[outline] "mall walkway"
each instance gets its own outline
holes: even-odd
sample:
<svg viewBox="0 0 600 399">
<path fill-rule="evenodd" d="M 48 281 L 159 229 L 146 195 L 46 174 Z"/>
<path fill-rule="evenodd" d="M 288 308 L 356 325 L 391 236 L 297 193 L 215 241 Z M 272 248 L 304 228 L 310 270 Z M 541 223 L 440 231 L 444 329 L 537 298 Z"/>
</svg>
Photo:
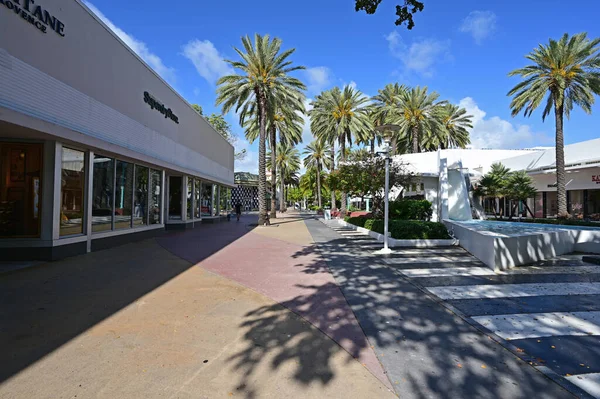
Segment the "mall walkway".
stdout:
<svg viewBox="0 0 600 399">
<path fill-rule="evenodd" d="M 278 219 L 273 227 L 249 228 L 256 216 L 245 216 L 241 222 L 221 223 L 72 258 L 0 276 L 0 398 L 159 398 L 266 398 L 335 398 L 390 398 L 395 396 L 386 386 L 389 382 L 353 314 L 333 279 L 311 248 L 311 238 L 301 218 Z"/>
</svg>

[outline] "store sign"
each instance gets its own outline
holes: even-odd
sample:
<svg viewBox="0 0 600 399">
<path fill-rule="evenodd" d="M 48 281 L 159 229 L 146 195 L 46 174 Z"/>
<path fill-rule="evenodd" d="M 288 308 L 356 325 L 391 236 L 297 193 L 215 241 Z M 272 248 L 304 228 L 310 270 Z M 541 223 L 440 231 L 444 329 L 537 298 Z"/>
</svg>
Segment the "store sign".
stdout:
<svg viewBox="0 0 600 399">
<path fill-rule="evenodd" d="M 165 107 L 165 105 L 161 103 L 153 97 L 147 92 L 144 92 L 144 102 L 148 104 L 152 108 L 150 109 L 156 110 L 162 114 L 163 114 L 165 118 L 169 118 L 176 123 L 179 124 L 178 118 L 173 112 L 170 108 Z"/>
<path fill-rule="evenodd" d="M 54 31 L 59 35 L 63 37 L 65 36 L 64 30 L 66 26 L 61 21 L 52 15 L 40 5 L 35 5 L 35 0 L 0 0 L 0 5 L 2 5 L 13 12 L 16 16 L 20 16 L 25 21 L 36 27 L 36 28 L 45 34 L 49 28 Z"/>
<path fill-rule="evenodd" d="M 596 184 L 600 184 L 600 175 L 592 175 L 592 182 L 595 182 Z"/>
<path fill-rule="evenodd" d="M 557 187 L 557 183 L 553 183 L 555 184 L 548 184 L 547 187 L 550 188 L 555 188 Z"/>
</svg>

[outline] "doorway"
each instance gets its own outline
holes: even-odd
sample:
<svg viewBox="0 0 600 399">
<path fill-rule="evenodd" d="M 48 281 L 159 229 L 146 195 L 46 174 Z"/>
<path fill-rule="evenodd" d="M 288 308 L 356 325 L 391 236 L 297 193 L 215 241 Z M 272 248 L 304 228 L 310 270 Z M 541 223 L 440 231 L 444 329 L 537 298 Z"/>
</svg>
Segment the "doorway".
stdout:
<svg viewBox="0 0 600 399">
<path fill-rule="evenodd" d="M 42 180 L 42 144 L 0 142 L 0 237 L 39 237 L 40 233 Z"/>
</svg>

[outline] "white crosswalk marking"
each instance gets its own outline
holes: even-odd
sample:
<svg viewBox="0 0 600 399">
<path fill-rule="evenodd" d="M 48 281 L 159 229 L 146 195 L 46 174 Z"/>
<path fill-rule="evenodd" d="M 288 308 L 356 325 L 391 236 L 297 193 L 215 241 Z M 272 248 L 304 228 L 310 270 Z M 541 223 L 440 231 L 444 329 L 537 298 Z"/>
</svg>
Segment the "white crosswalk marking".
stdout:
<svg viewBox="0 0 600 399">
<path fill-rule="evenodd" d="M 548 274 L 585 274 L 600 273 L 600 266 L 579 266 L 559 267 L 549 266 L 547 267 L 520 267 L 503 271 L 495 272 L 489 268 L 479 267 L 434 268 L 402 270 L 402 273 L 409 277 L 441 277 L 464 276 L 478 276 L 501 275 L 515 275 Z M 414 258 L 418 259 L 422 262 L 424 258 Z M 430 257 L 425 260 L 429 261 Z"/>
<path fill-rule="evenodd" d="M 529 283 L 525 284 L 510 284 L 488 285 L 455 286 L 433 287 L 427 288 L 430 292 L 444 300 L 459 299 L 498 298 L 523 297 L 549 295 L 579 295 L 600 294 L 600 283 L 554 283 L 536 284 Z"/>
<path fill-rule="evenodd" d="M 536 338 L 554 336 L 595 336 L 600 335 L 600 311 L 590 311 L 588 312 L 563 312 L 549 313 L 515 314 L 491 316 L 477 316 L 472 318 L 479 323 L 503 338 L 512 340 L 517 339 Z"/>
<path fill-rule="evenodd" d="M 576 385 L 587 392 L 594 397 L 600 399 L 600 373 L 592 373 L 588 374 L 584 374 L 568 376 L 566 378 L 567 380 Z"/>
</svg>

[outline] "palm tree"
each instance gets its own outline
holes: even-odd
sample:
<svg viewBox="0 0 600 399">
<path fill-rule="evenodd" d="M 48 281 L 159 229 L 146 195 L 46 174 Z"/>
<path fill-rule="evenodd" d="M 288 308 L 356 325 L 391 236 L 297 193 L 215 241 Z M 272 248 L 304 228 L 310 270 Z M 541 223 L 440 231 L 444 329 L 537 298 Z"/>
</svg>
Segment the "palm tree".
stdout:
<svg viewBox="0 0 600 399">
<path fill-rule="evenodd" d="M 445 102 L 438 102 L 439 94 L 435 92 L 428 93 L 427 87 L 422 87 L 417 86 L 398 95 L 398 105 L 393 105 L 390 107 L 396 107 L 395 112 L 391 112 L 392 123 L 399 125 L 400 129 L 398 133 L 403 145 L 409 147 L 412 143 L 412 153 L 416 153 L 420 152 L 422 145 L 421 139 L 435 136 L 436 132 L 443 129 L 440 119 L 437 115 L 439 111 L 438 107 L 447 103 Z"/>
<path fill-rule="evenodd" d="M 511 173 L 507 178 L 505 189 L 507 198 L 516 202 L 516 203 L 511 210 L 510 218 L 512 218 L 515 209 L 519 202 L 523 203 L 527 211 L 535 218 L 534 214 L 528 206 L 527 201 L 530 198 L 534 198 L 537 192 L 533 184 L 532 178 L 528 175 L 526 171 L 522 170 Z"/>
<path fill-rule="evenodd" d="M 373 104 L 373 112 L 371 116 L 374 127 L 379 127 L 383 125 L 392 123 L 392 121 L 397 119 L 392 116 L 397 114 L 399 107 L 399 98 L 402 94 L 407 92 L 410 89 L 406 86 L 398 83 L 393 84 L 388 84 L 382 89 L 378 90 L 378 94 L 372 98 Z M 375 128 L 373 131 L 373 139 L 371 143 L 371 153 L 374 154 L 375 150 L 375 140 L 379 144 L 381 144 L 382 138 L 382 133 Z M 392 154 L 396 154 L 397 142 L 397 137 L 393 137 L 392 144 Z"/>
<path fill-rule="evenodd" d="M 345 162 L 346 144 L 352 145 L 353 137 L 358 141 L 364 141 L 366 136 L 370 136 L 373 129 L 369 115 L 368 98 L 359 91 L 348 85 L 342 90 L 336 87 L 329 91 L 321 93 L 312 104 L 314 108 L 308 113 L 311 117 L 311 129 L 315 134 L 317 138 L 332 143 L 338 142 L 340 146 L 340 162 Z M 341 212 L 343 216 L 346 212 L 347 194 L 342 192 L 341 205 Z M 334 193 L 331 201 L 335 201 Z"/>
<path fill-rule="evenodd" d="M 277 154 L 274 167 L 275 166 L 280 170 L 280 193 L 284 193 L 285 188 L 286 174 L 289 180 L 292 180 L 292 176 L 296 174 L 300 169 L 300 153 L 292 144 L 278 143 L 277 148 Z M 267 167 L 272 169 L 271 160 L 271 153 L 268 153 Z M 285 212 L 285 203 L 282 208 L 280 203 L 281 210 Z M 285 202 L 282 194 L 281 198 L 283 202 Z"/>
<path fill-rule="evenodd" d="M 489 172 L 484 175 L 479 182 L 476 192 L 476 195 L 494 199 L 493 211 L 496 218 L 498 218 L 499 213 L 497 208 L 496 199 L 499 199 L 505 196 L 507 180 L 511 173 L 509 168 L 506 167 L 500 163 L 493 163 Z"/>
<path fill-rule="evenodd" d="M 242 73 L 223 76 L 217 82 L 217 105 L 222 105 L 222 112 L 226 113 L 235 108 L 236 112 L 255 102 L 259 129 L 259 217 L 258 224 L 264 224 L 267 215 L 266 198 L 266 176 L 265 165 L 266 143 L 266 131 L 268 107 L 268 101 L 275 93 L 304 90 L 305 86 L 299 80 L 288 75 L 292 71 L 304 68 L 300 66 L 291 66 L 292 62 L 287 59 L 296 50 L 292 49 L 281 52 L 281 40 L 277 38 L 271 39 L 269 35 L 262 36 L 256 33 L 253 46 L 250 37 L 246 36 L 241 39 L 245 52 L 235 48 L 242 61 L 227 61 L 234 69 L 238 69 Z"/>
<path fill-rule="evenodd" d="M 318 203 L 318 207 L 322 209 L 321 186 L 321 173 L 324 168 L 331 169 L 331 159 L 329 155 L 330 149 L 326 143 L 320 140 L 315 140 L 308 145 L 303 152 L 304 157 L 304 166 L 308 169 L 313 167 L 316 171 L 316 179 Z"/>
<path fill-rule="evenodd" d="M 441 120 L 442 129 L 437 129 L 428 137 L 424 137 L 424 148 L 428 150 L 455 148 L 465 148 L 470 143 L 469 130 L 473 128 L 472 123 L 473 115 L 468 115 L 465 109 L 455 105 L 448 103 L 438 107 L 437 117 Z"/>
<path fill-rule="evenodd" d="M 556 168 L 558 212 L 558 217 L 568 217 L 567 208 L 565 178 L 564 143 L 563 120 L 565 115 L 569 118 L 574 103 L 582 108 L 586 113 L 590 114 L 595 101 L 594 94 L 600 94 L 600 39 L 589 40 L 586 33 L 577 34 L 571 37 L 565 33 L 559 41 L 550 40 L 548 45 L 540 45 L 525 57 L 534 64 L 510 72 L 509 76 L 520 75 L 524 80 L 507 93 L 513 97 L 510 105 L 513 117 L 523 111 L 525 116 L 529 117 L 532 113 L 542 102 L 546 98 L 545 108 L 542 114 L 543 121 L 554 109 L 555 119 L 556 141 Z"/>
<path fill-rule="evenodd" d="M 304 121 L 301 115 L 305 113 L 304 104 L 304 94 L 300 91 L 295 89 L 284 92 L 275 92 L 268 98 L 268 119 L 267 130 L 269 133 L 269 138 L 268 142 L 271 156 L 271 163 L 272 167 L 271 172 L 271 209 L 270 218 L 276 218 L 276 199 L 277 185 L 276 181 L 277 177 L 277 165 L 275 161 L 277 149 L 277 132 L 279 132 L 280 142 L 287 143 L 297 144 L 302 141 L 302 130 Z M 249 108 L 244 111 L 242 115 L 251 115 L 248 119 L 243 122 L 246 129 L 246 138 L 251 143 L 259 136 L 259 127 L 256 115 L 254 104 L 250 104 Z M 280 193 L 280 211 L 284 209 L 283 193 Z"/>
</svg>

